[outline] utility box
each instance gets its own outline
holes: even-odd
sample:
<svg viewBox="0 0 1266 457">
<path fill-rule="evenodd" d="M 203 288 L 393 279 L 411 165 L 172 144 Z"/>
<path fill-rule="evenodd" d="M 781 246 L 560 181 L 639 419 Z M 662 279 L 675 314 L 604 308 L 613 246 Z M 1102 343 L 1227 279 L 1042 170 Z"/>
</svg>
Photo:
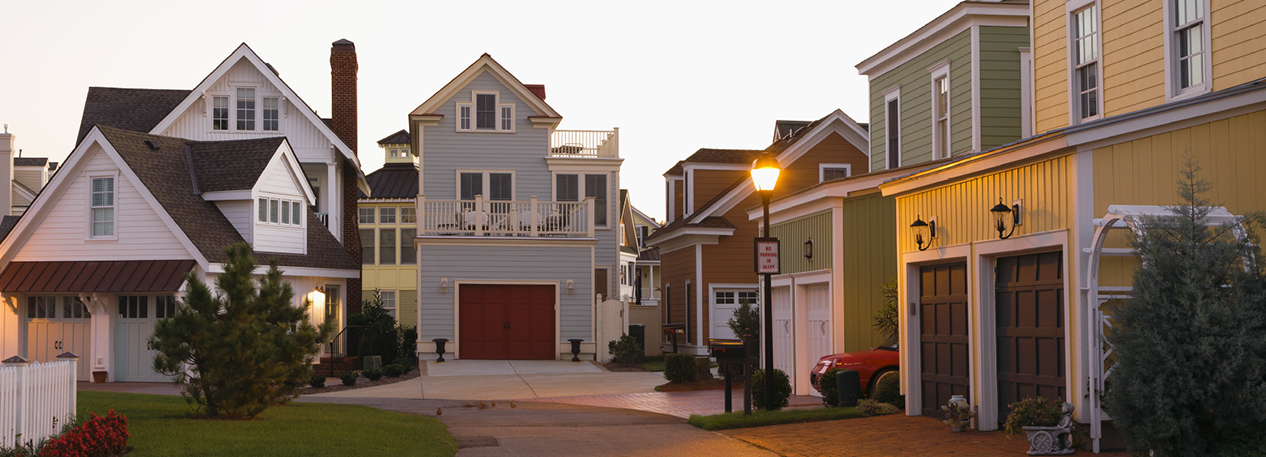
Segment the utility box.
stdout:
<svg viewBox="0 0 1266 457">
<path fill-rule="evenodd" d="M 843 407 L 849 407 L 856 406 L 861 393 L 859 372 L 852 370 L 842 370 L 836 374 L 838 406 Z"/>
<path fill-rule="evenodd" d="M 363 371 L 377 370 L 381 369 L 382 365 L 381 356 L 375 355 L 373 356 L 367 356 L 363 357 Z"/>
<path fill-rule="evenodd" d="M 628 334 L 634 338 L 638 343 L 639 347 L 645 348 L 645 324 L 630 324 L 628 328 Z"/>
</svg>

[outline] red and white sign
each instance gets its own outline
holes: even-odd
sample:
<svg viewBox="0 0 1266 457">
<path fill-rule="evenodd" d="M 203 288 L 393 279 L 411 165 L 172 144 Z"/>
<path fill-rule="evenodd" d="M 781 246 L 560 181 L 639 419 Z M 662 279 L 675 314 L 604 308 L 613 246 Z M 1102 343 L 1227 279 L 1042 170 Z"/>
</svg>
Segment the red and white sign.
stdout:
<svg viewBox="0 0 1266 457">
<path fill-rule="evenodd" d="M 762 239 L 756 241 L 756 265 L 758 274 L 778 274 L 780 265 L 779 258 L 779 242 L 775 239 Z"/>
</svg>

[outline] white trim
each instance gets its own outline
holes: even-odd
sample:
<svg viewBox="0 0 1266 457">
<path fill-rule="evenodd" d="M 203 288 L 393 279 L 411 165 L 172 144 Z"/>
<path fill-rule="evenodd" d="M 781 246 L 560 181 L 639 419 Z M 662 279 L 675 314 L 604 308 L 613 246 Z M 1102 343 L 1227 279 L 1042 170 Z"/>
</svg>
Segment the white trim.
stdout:
<svg viewBox="0 0 1266 457">
<path fill-rule="evenodd" d="M 771 215 L 771 222 L 787 220 L 780 217 L 788 211 L 798 211 L 801 207 L 808 205 L 814 207 L 819 200 L 830 198 L 848 198 L 868 194 L 878 189 L 879 185 L 903 174 L 914 174 L 931 168 L 935 165 L 929 162 L 924 167 L 892 171 L 880 171 L 856 176 L 848 179 L 814 186 L 797 193 L 771 201 L 770 207 Z M 762 217 L 762 209 L 760 205 L 747 209 L 750 221 Z"/>
<path fill-rule="evenodd" d="M 832 169 L 845 169 L 845 177 L 851 177 L 852 175 L 851 164 L 843 163 L 818 163 L 819 184 L 825 180 L 825 170 L 829 168 Z"/>
<path fill-rule="evenodd" d="M 459 279 L 453 279 L 450 284 L 453 303 L 453 340 L 449 342 L 454 360 L 460 360 L 460 314 L 460 285 L 542 285 L 553 286 L 555 291 L 554 318 L 554 337 L 560 348 L 562 343 L 561 326 L 561 314 L 562 302 L 561 298 L 562 286 L 562 281 L 529 281 L 507 280 Z M 559 349 L 555 349 L 554 360 L 560 360 L 562 353 Z M 419 307 L 419 323 L 423 312 Z M 423 349 L 419 346 L 419 352 Z M 434 347 L 432 342 L 432 351 Z"/>
<path fill-rule="evenodd" d="M 252 198 L 252 191 L 249 189 L 244 189 L 242 190 L 218 191 L 204 192 L 199 196 L 208 201 L 221 201 L 244 200 L 248 200 Z"/>
<path fill-rule="evenodd" d="M 1210 92 L 1212 87 L 1212 67 L 1211 30 L 1211 12 L 1209 0 L 1198 0 L 1203 8 L 1204 15 L 1201 21 L 1202 34 L 1204 83 L 1184 89 L 1177 88 L 1177 79 L 1179 75 L 1177 49 L 1175 41 L 1175 33 L 1174 0 L 1163 0 L 1164 34 L 1163 38 L 1164 46 L 1164 76 L 1165 98 L 1166 102 L 1184 99 Z"/>
<path fill-rule="evenodd" d="M 903 369 L 901 381 L 906 398 L 906 414 L 910 416 L 920 416 L 922 408 L 921 363 L 920 318 L 910 316 L 910 311 L 919 309 L 920 285 L 917 280 L 921 266 L 935 264 L 965 262 L 966 266 L 968 301 L 975 292 L 971 279 L 974 273 L 973 263 L 968 260 L 972 249 L 969 243 L 920 251 L 901 252 L 898 282 L 906 287 L 898 287 L 898 309 L 900 321 L 898 338 L 902 349 L 900 353 L 900 364 Z M 974 352 L 969 348 L 968 355 L 968 367 L 975 366 Z M 969 376 L 969 392 L 973 392 L 974 379 Z M 972 323 L 969 318 L 969 342 L 972 332 Z"/>
<path fill-rule="evenodd" d="M 87 181 L 86 189 L 88 194 L 86 198 L 86 223 L 85 241 L 91 242 L 98 241 L 118 241 L 120 214 L 120 186 L 119 173 L 116 169 L 110 171 L 84 172 L 83 176 Z M 112 205 L 100 207 L 113 209 L 111 220 L 109 220 L 111 234 L 97 236 L 93 234 L 93 226 L 95 222 L 93 215 L 94 208 L 92 198 L 94 193 L 93 186 L 94 179 L 110 178 L 112 188 L 110 192 Z"/>
<path fill-rule="evenodd" d="M 930 92 L 930 104 L 931 125 L 933 149 L 932 161 L 952 156 L 952 100 L 952 83 L 949 60 L 944 60 L 929 68 Z M 944 78 L 946 87 L 945 98 L 945 112 L 941 113 L 939 109 L 940 105 L 938 101 L 939 91 L 937 80 Z M 973 33 L 973 61 L 972 65 L 973 75 L 973 90 L 976 90 L 978 47 L 974 45 L 978 36 Z M 942 145 L 939 139 L 938 119 L 942 115 L 945 119 L 945 138 Z M 973 113 L 977 113 L 976 106 L 978 97 L 973 97 Z M 973 115 L 973 132 L 976 132 L 976 124 L 978 116 Z M 973 32 L 978 29 L 973 27 Z"/>
<path fill-rule="evenodd" d="M 1021 111 L 1021 138 L 1028 138 L 1032 136 L 1035 129 L 1034 124 L 1035 115 L 1034 110 L 1033 73 L 1032 50 L 1030 47 L 1022 47 L 1017 49 L 1020 55 Z"/>
<path fill-rule="evenodd" d="M 751 169 L 751 165 L 746 163 L 736 164 L 699 163 L 697 162 L 687 162 L 682 164 L 683 171 L 700 170 L 713 170 L 736 171 L 747 171 Z"/>
<path fill-rule="evenodd" d="M 666 180 L 667 187 L 666 191 L 667 199 L 667 206 L 666 223 L 672 223 L 676 218 L 674 216 L 676 208 L 676 196 L 675 181 L 681 181 L 683 185 L 683 193 L 684 191 L 684 177 L 676 177 L 668 176 Z"/>
<path fill-rule="evenodd" d="M 1065 24 L 1066 36 L 1066 59 L 1068 71 L 1066 79 L 1068 87 L 1069 125 L 1076 125 L 1104 118 L 1104 103 L 1103 70 L 1105 66 L 1103 50 L 1103 41 L 1104 33 L 1102 19 L 1102 7 L 1097 0 L 1069 0 L 1066 4 Z M 1096 75 L 1098 80 L 1096 90 L 1097 110 L 1095 115 L 1084 118 L 1080 117 L 1080 89 L 1077 83 L 1076 42 L 1077 38 L 1074 26 L 1074 15 L 1089 8 L 1094 8 L 1096 24 L 1095 41 L 1097 45 L 1095 62 L 1091 65 L 1097 66 Z"/>
<path fill-rule="evenodd" d="M 703 338 L 704 319 L 702 314 L 704 301 L 711 301 L 703 299 L 703 256 L 701 244 L 696 244 L 696 250 L 695 255 L 696 265 L 694 271 L 696 280 L 694 281 L 696 304 L 696 328 L 698 333 L 696 335 L 696 344 L 702 347 L 706 347 L 706 342 Z M 690 281 L 686 281 L 686 287 L 688 288 L 692 285 Z M 710 324 L 712 316 L 709 316 L 708 321 Z"/>
<path fill-rule="evenodd" d="M 1077 146 L 1078 150 L 1094 149 L 1176 130 L 1209 123 L 1266 109 L 1266 91 L 1255 91 L 1230 97 L 1128 119 L 1098 127 L 1089 128 L 1068 133 L 1068 144 Z"/>
<path fill-rule="evenodd" d="M 972 94 L 971 98 L 972 110 L 972 152 L 978 152 L 982 150 L 981 92 L 980 83 L 981 78 L 980 63 L 980 30 L 978 26 L 973 25 L 970 32 L 971 58 L 971 78 Z"/>
<path fill-rule="evenodd" d="M 683 173 L 684 177 L 683 186 L 684 199 L 683 208 L 683 218 L 692 215 L 695 211 L 695 207 L 694 200 L 695 192 L 691 183 L 696 183 L 697 181 L 692 170 L 683 168 Z"/>
<path fill-rule="evenodd" d="M 972 2 L 962 2 L 925 25 L 856 65 L 859 74 L 868 76 L 872 79 L 882 75 L 918 56 L 972 26 L 999 26 L 1028 27 L 1029 11 L 1029 4 L 1015 4 Z"/>
<path fill-rule="evenodd" d="M 443 235 L 441 236 L 419 236 L 415 238 L 415 242 L 419 247 L 424 246 L 449 245 L 466 246 L 529 247 L 589 247 L 594 245 L 598 242 L 598 238 L 537 238 L 533 239 L 520 237 L 490 237 L 468 236 L 453 236 Z"/>
<path fill-rule="evenodd" d="M 901 133 L 901 114 L 902 110 L 900 96 L 900 86 L 894 86 L 883 91 L 884 101 L 883 109 L 884 129 L 884 135 L 883 139 L 885 146 L 884 169 L 891 169 L 900 168 L 902 160 L 902 153 L 903 152 Z M 896 144 L 897 148 L 896 161 L 896 166 L 892 165 L 893 161 L 892 156 L 892 135 L 890 131 L 894 128 L 891 124 L 894 116 L 890 116 L 890 108 L 891 104 L 895 99 L 897 106 L 895 119 L 896 123 Z"/>
</svg>

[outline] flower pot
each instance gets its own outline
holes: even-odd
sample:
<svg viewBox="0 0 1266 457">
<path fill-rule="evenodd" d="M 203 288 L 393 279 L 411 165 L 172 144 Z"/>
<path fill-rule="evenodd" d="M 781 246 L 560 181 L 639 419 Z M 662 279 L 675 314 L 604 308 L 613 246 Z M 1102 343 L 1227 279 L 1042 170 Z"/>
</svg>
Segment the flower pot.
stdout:
<svg viewBox="0 0 1266 457">
<path fill-rule="evenodd" d="M 963 432 L 965 428 L 965 426 L 961 425 L 954 425 L 956 426 L 951 426 L 951 428 L 952 432 L 956 433 Z"/>
<path fill-rule="evenodd" d="M 108 371 L 92 371 L 92 378 L 94 383 L 102 383 L 107 382 L 108 376 Z"/>
<path fill-rule="evenodd" d="M 1070 438 L 1066 438 L 1071 430 L 1067 427 L 1053 426 L 1024 426 L 1023 429 L 1030 444 L 1030 449 L 1026 454 L 1031 455 L 1068 455 L 1074 453 Z"/>
</svg>

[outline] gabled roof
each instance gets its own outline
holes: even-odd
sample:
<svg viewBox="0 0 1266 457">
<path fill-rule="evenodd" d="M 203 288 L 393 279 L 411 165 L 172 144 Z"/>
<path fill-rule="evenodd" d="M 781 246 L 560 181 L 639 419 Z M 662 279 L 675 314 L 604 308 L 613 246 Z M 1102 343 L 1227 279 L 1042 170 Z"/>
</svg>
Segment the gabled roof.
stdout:
<svg viewBox="0 0 1266 457">
<path fill-rule="evenodd" d="M 14 166 L 29 166 L 44 167 L 48 163 L 48 159 L 44 157 L 14 157 L 13 162 Z"/>
<path fill-rule="evenodd" d="M 275 153 L 287 139 L 281 137 L 205 142 L 188 142 L 189 150 L 197 178 L 197 191 L 202 192 L 237 190 L 249 190 L 253 188 L 261 175 L 275 155 L 264 152 L 269 151 Z"/>
<path fill-rule="evenodd" d="M 433 115 L 439 105 L 446 101 L 455 93 L 484 71 L 488 71 L 510 90 L 514 91 L 518 98 L 533 109 L 539 117 L 556 118 L 563 117 L 528 88 L 489 55 L 485 53 L 461 73 L 409 114 L 413 116 Z"/>
<path fill-rule="evenodd" d="M 101 125 L 141 132 L 150 132 L 185 99 L 190 95 L 191 91 L 187 90 L 140 89 L 99 87 L 89 87 L 76 141 L 76 145 L 81 142 L 94 125 Z"/>
<path fill-rule="evenodd" d="M 357 198 L 364 199 L 415 199 L 418 194 L 418 167 L 410 163 L 387 163 L 381 168 L 366 176 L 372 193 L 372 198 L 361 192 Z"/>
<path fill-rule="evenodd" d="M 383 145 L 384 144 L 410 144 L 410 133 L 404 129 L 401 130 L 390 135 L 378 141 L 377 144 Z"/>
<path fill-rule="evenodd" d="M 663 175 L 680 175 L 684 173 L 684 168 L 687 164 L 700 163 L 723 164 L 734 164 L 751 163 L 759 156 L 762 150 L 756 149 L 727 149 L 701 148 L 684 160 L 678 162 Z"/>
<path fill-rule="evenodd" d="M 20 218 L 19 216 L 4 215 L 0 220 L 0 240 L 6 239 L 8 235 L 16 225 Z"/>
<path fill-rule="evenodd" d="M 925 52 L 936 45 L 974 25 L 1027 27 L 1029 22 L 1030 9 L 1028 0 L 967 0 L 961 2 L 928 23 L 856 65 L 859 74 L 873 78 L 883 74 Z"/>
</svg>

